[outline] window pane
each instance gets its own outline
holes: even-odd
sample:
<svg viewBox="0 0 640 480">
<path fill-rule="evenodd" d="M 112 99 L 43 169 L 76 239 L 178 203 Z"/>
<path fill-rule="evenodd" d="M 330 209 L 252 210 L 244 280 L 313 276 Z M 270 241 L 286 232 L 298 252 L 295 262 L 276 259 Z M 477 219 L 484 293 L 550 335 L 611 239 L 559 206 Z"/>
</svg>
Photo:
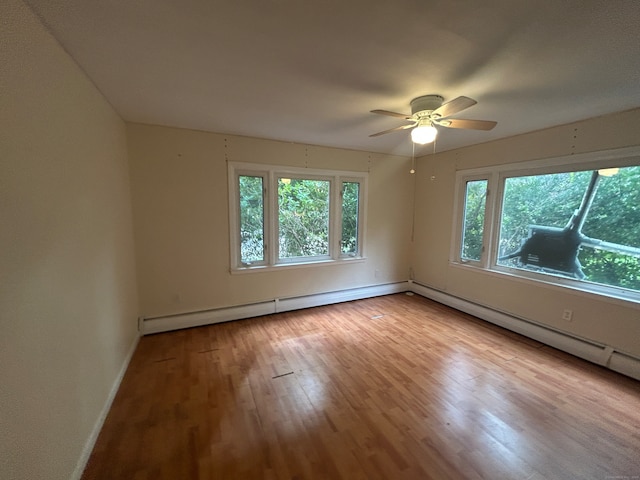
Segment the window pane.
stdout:
<svg viewBox="0 0 640 480">
<path fill-rule="evenodd" d="M 461 248 L 461 258 L 465 260 L 471 260 L 480 261 L 482 253 L 487 188 L 487 180 L 478 180 L 476 181 L 470 181 L 466 183 L 464 210 L 464 217 Z"/>
<path fill-rule="evenodd" d="M 565 276 L 608 285 L 640 290 L 640 182 L 640 167 L 619 168 L 613 176 L 598 175 L 598 171 L 571 172 L 511 178 L 506 179 L 499 242 L 499 264 L 545 273 Z"/>
<path fill-rule="evenodd" d="M 326 180 L 317 180 L 286 178 L 278 178 L 278 204 L 279 258 L 286 258 L 324 256 L 329 255 L 329 228 L 330 182 Z"/>
<path fill-rule="evenodd" d="M 356 255 L 358 252 L 358 220 L 360 184 L 357 182 L 343 182 L 342 187 L 342 226 L 341 253 L 348 255 Z"/>
<path fill-rule="evenodd" d="M 264 260 L 264 213 L 263 180 L 262 176 L 249 176 L 239 175 L 239 182 L 240 210 L 240 248 L 241 262 L 245 263 L 260 262 Z"/>
<path fill-rule="evenodd" d="M 591 239 L 603 240 L 598 246 L 590 242 L 584 242 L 579 252 L 579 260 L 586 276 L 591 281 L 640 291 L 640 166 L 619 168 L 616 174 L 609 176 L 601 176 L 597 191 L 581 232 Z"/>
</svg>

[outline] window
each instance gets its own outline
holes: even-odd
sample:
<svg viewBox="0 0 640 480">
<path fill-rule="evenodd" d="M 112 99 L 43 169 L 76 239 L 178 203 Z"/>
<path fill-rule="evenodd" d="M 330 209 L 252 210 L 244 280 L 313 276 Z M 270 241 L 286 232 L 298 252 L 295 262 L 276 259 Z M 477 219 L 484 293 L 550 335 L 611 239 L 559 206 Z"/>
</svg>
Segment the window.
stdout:
<svg viewBox="0 0 640 480">
<path fill-rule="evenodd" d="M 363 258 L 362 232 L 364 215 L 363 209 L 366 180 L 366 173 L 323 171 L 251 164 L 229 163 L 231 246 L 232 270 L 242 270 L 319 262 L 333 262 Z"/>
<path fill-rule="evenodd" d="M 458 172 L 459 206 L 457 228 L 458 251 L 453 256 L 454 262 L 538 280 L 571 286 L 587 291 L 627 298 L 636 298 L 640 288 L 640 169 L 637 155 L 629 155 L 629 149 L 620 153 L 592 154 L 575 156 L 563 163 L 563 158 L 525 164 L 491 168 L 480 171 Z M 499 192 L 494 202 L 486 202 L 490 190 Z M 485 248 L 490 249 L 486 261 L 482 256 Z"/>
<path fill-rule="evenodd" d="M 278 258 L 281 260 L 285 259 L 310 258 L 316 257 L 320 258 L 329 256 L 330 198 L 330 190 L 331 182 L 327 180 L 318 180 L 302 178 L 278 178 Z"/>
<path fill-rule="evenodd" d="M 341 198 L 342 210 L 342 223 L 341 252 L 343 255 L 358 256 L 359 243 L 360 191 L 360 183 L 356 181 L 342 182 Z"/>
<path fill-rule="evenodd" d="M 480 261 L 484 250 L 483 243 L 487 189 L 488 180 L 472 180 L 466 182 L 464 201 L 463 224 L 461 247 L 460 256 L 463 261 Z"/>
<path fill-rule="evenodd" d="M 260 263 L 265 260 L 264 225 L 264 178 L 261 176 L 239 175 L 238 178 L 239 197 L 240 205 L 239 211 L 240 215 L 240 254 L 241 262 L 245 264 Z"/>
</svg>

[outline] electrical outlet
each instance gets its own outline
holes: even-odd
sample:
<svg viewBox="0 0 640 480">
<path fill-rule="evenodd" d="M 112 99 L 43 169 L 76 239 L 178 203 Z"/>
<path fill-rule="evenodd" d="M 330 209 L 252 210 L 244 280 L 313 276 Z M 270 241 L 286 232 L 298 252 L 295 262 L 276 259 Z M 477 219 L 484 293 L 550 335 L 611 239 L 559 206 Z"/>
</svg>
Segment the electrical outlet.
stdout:
<svg viewBox="0 0 640 480">
<path fill-rule="evenodd" d="M 568 309 L 564 309 L 562 315 L 562 319 L 566 321 L 571 322 L 572 320 L 573 314 L 572 310 Z"/>
</svg>

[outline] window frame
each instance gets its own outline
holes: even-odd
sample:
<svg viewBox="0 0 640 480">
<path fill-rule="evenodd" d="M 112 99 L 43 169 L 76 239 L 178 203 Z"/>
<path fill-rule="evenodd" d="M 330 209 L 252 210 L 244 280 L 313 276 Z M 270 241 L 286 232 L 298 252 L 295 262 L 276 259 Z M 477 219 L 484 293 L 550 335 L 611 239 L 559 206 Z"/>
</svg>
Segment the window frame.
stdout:
<svg viewBox="0 0 640 480">
<path fill-rule="evenodd" d="M 503 201 L 506 179 L 523 176 L 594 170 L 606 168 L 636 166 L 640 165 L 640 147 L 627 147 L 619 149 L 557 157 L 471 169 L 457 170 L 456 177 L 454 206 L 453 239 L 449 263 L 455 267 L 480 269 L 488 273 L 509 276 L 525 282 L 541 283 L 598 295 L 640 303 L 640 293 L 629 289 L 601 284 L 545 273 L 532 271 L 498 264 L 498 247 L 503 209 Z M 467 181 L 487 179 L 487 200 L 486 204 L 483 243 L 484 251 L 480 262 L 462 259 L 462 239 L 464 224 L 464 213 L 466 187 Z"/>
<path fill-rule="evenodd" d="M 309 263 L 327 261 L 332 259 L 332 246 L 335 228 L 333 224 L 333 217 L 332 212 L 334 205 L 333 191 L 335 186 L 333 177 L 324 175 L 314 175 L 293 174 L 288 171 L 278 170 L 274 172 L 274 185 L 275 193 L 272 200 L 276 200 L 273 211 L 275 233 L 275 248 L 271 249 L 275 251 L 274 264 L 290 264 Z M 324 255 L 289 257 L 280 257 L 280 227 L 279 214 L 280 212 L 278 183 L 281 178 L 288 178 L 291 180 L 325 181 L 329 183 L 329 191 L 328 195 L 329 205 L 329 213 L 328 230 L 327 247 L 328 253 Z"/>
<path fill-rule="evenodd" d="M 268 215 L 270 208 L 267 196 L 268 184 L 268 177 L 262 172 L 257 172 L 253 170 L 240 169 L 236 171 L 235 178 L 236 186 L 233 200 L 229 204 L 235 206 L 235 225 L 238 241 L 235 246 L 235 251 L 232 243 L 232 252 L 238 263 L 246 266 L 263 267 L 268 264 L 268 252 L 266 248 L 267 242 L 270 237 L 270 226 L 267 221 Z M 240 197 L 239 178 L 243 176 L 258 177 L 262 178 L 262 189 L 263 229 L 263 260 L 244 264 L 241 260 L 242 255 L 240 237 L 240 231 L 241 219 L 240 221 L 241 209 L 239 208 L 240 202 Z"/>
<path fill-rule="evenodd" d="M 339 186 L 338 195 L 339 200 L 336 205 L 337 212 L 334 218 L 338 222 L 339 234 L 336 235 L 337 244 L 335 247 L 337 250 L 339 258 L 344 259 L 350 259 L 363 258 L 364 227 L 365 215 L 365 204 L 366 182 L 366 176 L 364 182 L 362 176 L 358 176 L 340 175 L 336 185 Z M 357 217 L 356 222 L 357 248 L 355 253 L 342 253 L 342 233 L 343 219 L 344 183 L 359 183 Z"/>
<path fill-rule="evenodd" d="M 495 174 L 490 171 L 470 172 L 458 171 L 456 177 L 454 208 L 454 212 L 457 212 L 457 217 L 454 223 L 454 240 L 450 254 L 450 262 L 472 265 L 477 267 L 486 268 L 489 261 L 490 247 L 492 243 L 492 230 L 493 214 L 494 210 L 493 205 L 495 197 L 493 186 Z M 485 202 L 485 211 L 483 227 L 482 244 L 482 250 L 480 260 L 467 259 L 462 257 L 462 253 L 466 208 L 466 196 L 468 183 L 476 181 L 487 181 L 487 190 Z"/>
<path fill-rule="evenodd" d="M 366 260 L 364 236 L 366 216 L 368 172 L 325 170 L 241 162 L 228 162 L 230 265 L 230 272 L 235 273 L 317 265 L 336 264 Z M 329 254 L 319 256 L 280 258 L 279 245 L 279 221 L 278 180 L 281 178 L 329 181 Z M 241 257 L 240 218 L 240 197 L 239 176 L 263 177 L 264 253 L 264 262 L 243 263 Z M 343 182 L 354 182 L 359 184 L 357 231 L 357 252 L 353 254 L 343 254 L 341 249 L 342 233 L 342 195 L 341 191 Z"/>
</svg>

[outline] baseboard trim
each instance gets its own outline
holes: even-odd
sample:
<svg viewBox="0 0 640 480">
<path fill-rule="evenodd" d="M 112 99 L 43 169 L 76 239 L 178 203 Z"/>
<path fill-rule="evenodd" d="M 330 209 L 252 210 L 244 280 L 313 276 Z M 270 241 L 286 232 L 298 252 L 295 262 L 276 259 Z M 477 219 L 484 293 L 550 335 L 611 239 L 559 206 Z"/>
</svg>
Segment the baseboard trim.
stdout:
<svg viewBox="0 0 640 480">
<path fill-rule="evenodd" d="M 145 335 L 230 321 L 319 306 L 409 291 L 430 299 L 530 338 L 630 377 L 640 380 L 640 359 L 630 356 L 611 347 L 574 336 L 537 323 L 486 307 L 409 280 L 407 281 L 292 297 L 279 298 L 252 304 L 232 306 L 195 312 L 190 312 L 173 315 L 141 318 L 141 333 Z"/>
<path fill-rule="evenodd" d="M 415 293 L 463 312 L 541 342 L 557 349 L 602 366 L 640 381 L 640 359 L 628 355 L 623 352 L 616 351 L 613 347 L 593 342 L 520 318 L 489 308 L 423 285 L 410 281 L 410 289 Z"/>
<path fill-rule="evenodd" d="M 259 303 L 226 307 L 201 311 L 150 318 L 144 317 L 142 320 L 142 331 L 143 335 L 152 334 L 206 325 L 276 313 L 275 304 L 274 300 Z"/>
<path fill-rule="evenodd" d="M 251 304 L 231 306 L 201 311 L 154 317 L 143 317 L 141 331 L 145 335 L 212 324 L 288 311 L 314 307 L 379 296 L 404 292 L 411 289 L 408 281 L 376 285 L 293 297 L 277 298 L 270 300 Z"/>
<path fill-rule="evenodd" d="M 345 302 L 350 301 L 404 292 L 410 290 L 409 282 L 401 282 L 363 287 L 304 296 L 284 298 L 276 300 L 277 312 L 281 312 L 313 307 Z"/>
<path fill-rule="evenodd" d="M 111 407 L 134 353 L 141 337 L 137 334 L 129 349 L 116 378 L 112 385 L 104 405 L 84 446 L 75 468 L 69 480 L 80 480 L 87 464 Z"/>
</svg>

